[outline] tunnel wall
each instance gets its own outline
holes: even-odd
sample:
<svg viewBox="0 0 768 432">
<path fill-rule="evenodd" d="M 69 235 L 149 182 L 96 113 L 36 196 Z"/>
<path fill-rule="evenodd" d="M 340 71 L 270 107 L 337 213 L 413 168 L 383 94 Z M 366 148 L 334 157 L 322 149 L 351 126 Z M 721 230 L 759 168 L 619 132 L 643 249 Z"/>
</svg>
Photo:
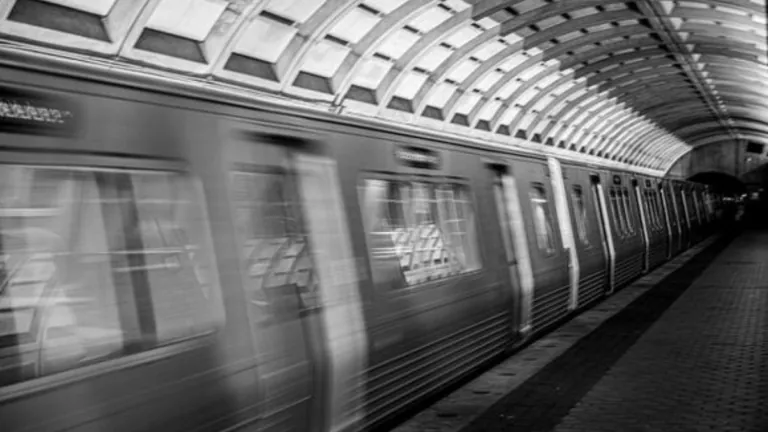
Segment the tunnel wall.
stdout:
<svg viewBox="0 0 768 432">
<path fill-rule="evenodd" d="M 745 174 L 752 172 L 768 162 L 767 145 L 763 150 L 762 154 L 747 152 L 747 141 L 735 142 L 719 142 L 706 145 L 695 148 L 678 160 L 667 173 L 667 177 L 686 179 L 703 172 L 721 172 L 741 179 Z"/>
</svg>

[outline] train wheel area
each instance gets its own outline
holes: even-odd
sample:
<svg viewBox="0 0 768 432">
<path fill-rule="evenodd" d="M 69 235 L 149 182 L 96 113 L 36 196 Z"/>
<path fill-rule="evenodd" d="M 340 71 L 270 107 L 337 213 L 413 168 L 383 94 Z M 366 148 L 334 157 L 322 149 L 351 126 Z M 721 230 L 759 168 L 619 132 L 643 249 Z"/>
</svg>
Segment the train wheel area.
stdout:
<svg viewBox="0 0 768 432">
<path fill-rule="evenodd" d="M 768 399 L 763 359 L 768 351 L 767 324 L 768 292 L 765 281 L 768 276 L 768 230 L 747 229 L 709 238 L 573 319 L 396 428 L 396 432 L 435 431 L 548 431 L 561 432 L 715 430 L 765 431 L 768 416 L 761 402 Z"/>
</svg>

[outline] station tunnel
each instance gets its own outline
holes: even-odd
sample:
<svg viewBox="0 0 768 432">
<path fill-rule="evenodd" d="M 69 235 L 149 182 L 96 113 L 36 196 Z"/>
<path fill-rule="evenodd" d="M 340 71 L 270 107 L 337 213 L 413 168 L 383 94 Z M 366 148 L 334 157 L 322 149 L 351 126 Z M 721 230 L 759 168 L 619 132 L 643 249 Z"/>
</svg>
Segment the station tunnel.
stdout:
<svg viewBox="0 0 768 432">
<path fill-rule="evenodd" d="M 112 431 L 511 431 L 768 430 L 766 372 L 768 216 L 768 38 L 764 0 L 2 0 L 0 6 L 0 426 L 3 431 L 107 430 Z"/>
</svg>

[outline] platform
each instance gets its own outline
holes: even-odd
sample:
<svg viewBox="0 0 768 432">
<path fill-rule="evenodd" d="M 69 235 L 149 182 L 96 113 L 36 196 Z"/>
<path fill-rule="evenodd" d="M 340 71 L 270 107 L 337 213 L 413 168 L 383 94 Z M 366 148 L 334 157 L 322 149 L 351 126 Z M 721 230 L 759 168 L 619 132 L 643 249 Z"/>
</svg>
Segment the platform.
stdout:
<svg viewBox="0 0 768 432">
<path fill-rule="evenodd" d="M 751 230 L 708 239 L 520 352 L 397 428 L 398 432 L 425 431 L 526 431 L 585 432 L 768 431 L 768 239 L 768 231 Z"/>
</svg>

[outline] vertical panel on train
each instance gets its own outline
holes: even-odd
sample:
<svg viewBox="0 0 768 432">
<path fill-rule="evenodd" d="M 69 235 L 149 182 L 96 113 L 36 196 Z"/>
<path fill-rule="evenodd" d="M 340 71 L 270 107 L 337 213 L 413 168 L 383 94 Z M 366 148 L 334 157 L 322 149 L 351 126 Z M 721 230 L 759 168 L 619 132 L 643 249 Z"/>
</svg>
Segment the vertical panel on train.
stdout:
<svg viewBox="0 0 768 432">
<path fill-rule="evenodd" d="M 245 280 L 250 321 L 257 352 L 261 358 L 258 365 L 267 417 L 262 427 L 280 429 L 290 424 L 300 430 L 323 430 L 326 426 L 338 427 L 354 423 L 359 415 L 355 400 L 362 389 L 355 382 L 362 372 L 365 347 L 360 339 L 364 334 L 357 296 L 357 281 L 333 162 L 317 155 L 319 149 L 307 142 L 280 137 L 243 133 L 238 144 L 231 149 L 231 197 Z M 308 422 L 323 415 L 322 422 Z"/>
<path fill-rule="evenodd" d="M 570 300 L 570 277 L 568 265 L 569 256 L 563 248 L 558 227 L 555 223 L 556 217 L 552 188 L 547 165 L 543 162 L 527 162 L 519 161 L 515 166 L 515 173 L 524 219 L 529 223 L 527 234 L 532 266 L 534 270 L 535 287 L 532 301 L 531 318 L 533 332 L 540 331 L 568 314 Z"/>
</svg>

